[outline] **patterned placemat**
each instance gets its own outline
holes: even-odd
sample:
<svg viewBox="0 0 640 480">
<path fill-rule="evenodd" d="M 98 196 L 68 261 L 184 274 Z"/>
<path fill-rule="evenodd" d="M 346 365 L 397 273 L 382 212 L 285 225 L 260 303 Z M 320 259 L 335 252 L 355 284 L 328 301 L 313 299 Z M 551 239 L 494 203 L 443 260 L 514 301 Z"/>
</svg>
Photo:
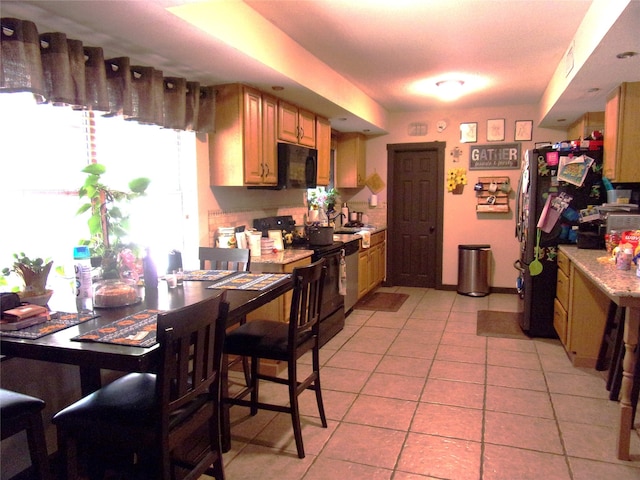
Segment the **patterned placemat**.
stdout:
<svg viewBox="0 0 640 480">
<path fill-rule="evenodd" d="M 195 270 L 193 271 L 185 271 L 183 276 L 184 280 L 191 281 L 214 281 L 219 280 L 232 274 L 236 273 L 235 271 L 223 270 Z"/>
<path fill-rule="evenodd" d="M 290 277 L 290 274 L 262 273 L 240 273 L 236 275 L 222 280 L 206 288 L 217 289 L 230 289 L 253 290 L 263 290 L 285 279 Z"/>
<path fill-rule="evenodd" d="M 72 338 L 72 340 L 79 341 L 86 341 L 124 345 L 144 347 L 150 347 L 156 343 L 157 318 L 158 310 L 151 310 L 149 309 L 133 314 L 81 335 Z"/>
<path fill-rule="evenodd" d="M 100 315 L 94 313 L 90 314 L 81 314 L 75 313 L 57 312 L 55 318 L 40 324 L 30 326 L 19 330 L 7 331 L 1 331 L 0 335 L 10 337 L 28 339 L 36 339 L 44 336 L 84 322 L 96 317 Z"/>
</svg>

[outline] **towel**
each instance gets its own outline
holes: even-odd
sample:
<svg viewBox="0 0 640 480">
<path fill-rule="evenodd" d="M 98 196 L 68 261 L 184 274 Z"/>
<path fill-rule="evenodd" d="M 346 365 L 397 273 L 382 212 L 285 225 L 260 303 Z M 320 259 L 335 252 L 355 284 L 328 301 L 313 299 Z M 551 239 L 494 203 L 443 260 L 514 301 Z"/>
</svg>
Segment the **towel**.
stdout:
<svg viewBox="0 0 640 480">
<path fill-rule="evenodd" d="M 358 232 L 358 235 L 362 236 L 362 248 L 369 248 L 370 246 L 371 236 L 371 232 L 369 231 L 364 230 Z"/>
</svg>

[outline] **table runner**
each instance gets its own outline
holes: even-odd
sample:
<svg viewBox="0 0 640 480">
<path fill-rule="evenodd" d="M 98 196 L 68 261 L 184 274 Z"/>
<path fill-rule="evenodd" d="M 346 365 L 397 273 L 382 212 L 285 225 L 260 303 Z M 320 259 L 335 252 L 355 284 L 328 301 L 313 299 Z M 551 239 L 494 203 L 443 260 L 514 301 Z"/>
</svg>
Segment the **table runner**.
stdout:
<svg viewBox="0 0 640 480">
<path fill-rule="evenodd" d="M 150 347 L 156 343 L 157 318 L 158 310 L 152 310 L 148 309 L 133 314 L 78 336 L 72 338 L 71 340 L 78 341 L 86 341 L 124 345 L 143 347 Z"/>
<path fill-rule="evenodd" d="M 11 337 L 29 339 L 36 339 L 84 322 L 96 317 L 100 315 L 93 313 L 83 314 L 62 312 L 58 312 L 54 318 L 43 323 L 30 326 L 19 330 L 7 331 L 1 331 L 0 335 Z"/>
<path fill-rule="evenodd" d="M 230 289 L 253 290 L 262 290 L 270 287 L 286 278 L 290 278 L 291 274 L 261 273 L 239 273 L 239 274 L 226 278 L 208 287 L 210 289 Z"/>
<path fill-rule="evenodd" d="M 185 271 L 182 278 L 186 281 L 214 281 L 219 280 L 232 274 L 237 273 L 236 271 L 222 270 L 196 270 L 192 271 Z"/>
</svg>

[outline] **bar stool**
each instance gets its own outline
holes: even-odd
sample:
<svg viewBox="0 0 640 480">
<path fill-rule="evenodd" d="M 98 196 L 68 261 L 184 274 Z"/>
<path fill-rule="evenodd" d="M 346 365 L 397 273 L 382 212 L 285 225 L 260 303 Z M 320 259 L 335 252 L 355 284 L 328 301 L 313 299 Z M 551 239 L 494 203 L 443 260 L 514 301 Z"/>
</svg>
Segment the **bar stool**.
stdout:
<svg viewBox="0 0 640 480">
<path fill-rule="evenodd" d="M 26 431 L 31 462 L 42 480 L 51 480 L 51 475 L 41 412 L 45 406 L 45 402 L 41 399 L 4 389 L 0 389 L 0 426 L 2 441 L 24 430 Z"/>
</svg>

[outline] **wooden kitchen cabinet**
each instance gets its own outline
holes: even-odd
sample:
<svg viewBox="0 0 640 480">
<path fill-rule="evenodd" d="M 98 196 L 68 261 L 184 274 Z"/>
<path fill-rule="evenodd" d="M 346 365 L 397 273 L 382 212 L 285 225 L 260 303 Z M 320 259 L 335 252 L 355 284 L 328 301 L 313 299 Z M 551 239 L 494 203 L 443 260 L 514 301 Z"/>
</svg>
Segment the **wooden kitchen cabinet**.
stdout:
<svg viewBox="0 0 640 480">
<path fill-rule="evenodd" d="M 316 147 L 318 151 L 317 168 L 317 184 L 323 186 L 328 186 L 330 181 L 331 146 L 331 126 L 329 120 L 323 117 L 316 116 Z"/>
<path fill-rule="evenodd" d="M 316 114 L 281 100 L 278 103 L 278 139 L 285 142 L 300 144 L 312 148 L 316 148 Z"/>
<path fill-rule="evenodd" d="M 247 319 L 265 319 L 283 322 L 288 322 L 293 292 L 289 291 L 283 295 L 248 315 Z M 259 273 L 291 273 L 297 267 L 308 265 L 311 263 L 311 256 L 294 262 L 285 264 L 271 263 L 265 263 L 251 262 L 251 271 Z"/>
<path fill-rule="evenodd" d="M 381 231 L 372 234 L 370 248 L 360 248 L 358 260 L 358 298 L 362 297 L 380 285 L 386 276 L 386 231 Z"/>
<path fill-rule="evenodd" d="M 337 141 L 336 154 L 336 188 L 356 188 L 363 187 L 366 177 L 366 136 L 357 132 L 341 134 Z"/>
<path fill-rule="evenodd" d="M 277 185 L 277 145 L 276 138 L 277 100 L 253 88 L 239 84 L 217 85 L 216 110 L 216 132 L 209 135 L 210 174 L 211 186 Z"/>
<path fill-rule="evenodd" d="M 604 148 L 604 175 L 610 180 L 616 182 L 640 182 L 640 163 L 637 157 L 640 147 L 640 81 L 631 83 L 623 83 L 611 92 L 607 97 L 605 109 Z"/>
<path fill-rule="evenodd" d="M 573 265 L 563 252 L 559 250 L 558 257 L 558 276 L 554 309 L 554 327 L 574 366 L 591 368 L 595 367 L 598 356 L 609 307 L 609 299 Z"/>
<path fill-rule="evenodd" d="M 584 139 L 590 136 L 593 131 L 604 131 L 604 124 L 605 112 L 587 112 L 569 127 L 567 133 L 567 137 L 569 140 Z"/>
</svg>

